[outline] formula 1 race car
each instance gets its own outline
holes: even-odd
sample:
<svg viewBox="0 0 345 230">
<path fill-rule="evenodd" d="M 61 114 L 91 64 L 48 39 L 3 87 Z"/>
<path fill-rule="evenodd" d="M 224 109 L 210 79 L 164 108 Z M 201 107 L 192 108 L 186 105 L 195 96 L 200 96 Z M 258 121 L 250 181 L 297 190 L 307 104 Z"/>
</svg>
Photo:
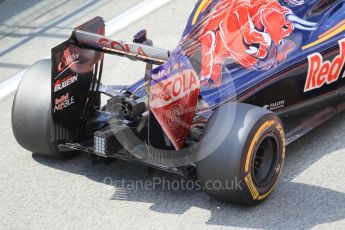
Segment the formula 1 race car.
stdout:
<svg viewBox="0 0 345 230">
<path fill-rule="evenodd" d="M 76 28 L 68 40 L 52 49 L 51 58 L 37 62 L 27 71 L 18 88 L 13 104 L 12 123 L 14 135 L 21 146 L 34 153 L 56 157 L 68 157 L 82 151 L 100 159 L 120 159 L 186 176 L 197 175 L 203 189 L 212 196 L 222 200 L 245 205 L 255 205 L 266 199 L 273 191 L 281 174 L 285 157 L 285 147 L 345 108 L 345 15 L 345 1 L 321 0 L 198 0 L 189 19 L 178 47 L 171 51 L 153 47 L 145 30 L 138 32 L 131 42 L 125 42 L 104 36 L 105 26 L 103 19 L 98 17 Z M 129 86 L 104 85 L 101 81 L 104 53 L 117 55 L 146 63 L 146 73 L 140 80 Z M 228 187 L 235 181 L 239 181 L 239 187 Z"/>
</svg>

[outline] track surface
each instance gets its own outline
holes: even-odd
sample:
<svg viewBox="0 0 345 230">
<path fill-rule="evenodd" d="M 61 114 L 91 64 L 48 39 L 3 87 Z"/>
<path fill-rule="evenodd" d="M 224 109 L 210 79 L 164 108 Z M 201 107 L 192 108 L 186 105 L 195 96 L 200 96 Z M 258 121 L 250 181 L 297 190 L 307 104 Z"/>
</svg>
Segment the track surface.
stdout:
<svg viewBox="0 0 345 230">
<path fill-rule="evenodd" d="M 149 175 L 144 167 L 129 164 L 119 161 L 107 166 L 101 164 L 93 166 L 85 154 L 67 161 L 59 161 L 33 155 L 20 147 L 14 139 L 10 124 L 13 93 L 0 100 L 0 215 L 0 229 L 7 229 L 90 229 L 200 229 L 205 228 L 216 229 L 239 228 L 283 229 L 304 228 L 343 229 L 345 224 L 345 114 L 341 114 L 288 147 L 286 163 L 281 182 L 271 197 L 263 204 L 257 207 L 249 208 L 236 206 L 219 202 L 199 191 L 169 190 L 162 185 L 157 186 L 153 189 L 131 189 L 128 183 L 132 181 L 151 181 L 155 178 L 163 178 L 171 182 L 179 178 L 159 172 Z M 96 15 L 100 15 L 109 20 L 140 2 L 139 0 L 103 0 L 87 5 L 75 13 L 71 11 L 86 2 L 81 0 L 67 1 L 44 1 L 32 0 L 26 1 L 6 0 L 0 2 L 0 83 L 26 68 L 34 62 L 48 55 L 51 47 L 63 41 L 68 35 L 72 28 Z M 129 41 L 133 34 L 141 28 L 147 28 L 156 46 L 172 49 L 177 43 L 190 9 L 194 4 L 192 0 L 175 0 L 149 15 L 135 22 L 126 29 L 116 33 L 116 37 Z M 143 65 L 107 56 L 104 76 L 106 76 L 105 82 L 124 84 L 132 82 L 143 74 L 144 69 Z M 52 20 L 60 16 L 64 19 L 52 24 Z M 26 2 L 19 7 L 10 7 L 14 5 Z M 127 181 L 124 186 L 122 180 Z"/>
</svg>

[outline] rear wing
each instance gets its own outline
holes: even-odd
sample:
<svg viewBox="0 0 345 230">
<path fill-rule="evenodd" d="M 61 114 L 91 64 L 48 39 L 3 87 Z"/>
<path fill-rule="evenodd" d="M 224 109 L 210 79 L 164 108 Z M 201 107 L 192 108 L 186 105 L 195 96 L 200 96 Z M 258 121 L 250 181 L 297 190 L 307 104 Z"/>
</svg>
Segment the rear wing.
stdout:
<svg viewBox="0 0 345 230">
<path fill-rule="evenodd" d="M 162 64 L 166 62 L 170 56 L 170 51 L 168 50 L 157 48 L 147 45 L 138 43 L 126 42 L 120 40 L 116 40 L 97 34 L 79 30 L 75 30 L 73 33 L 73 36 L 76 42 L 76 44 L 82 47 L 95 50 L 101 52 L 113 54 L 127 57 L 133 60 L 138 60 L 158 65 Z"/>
<path fill-rule="evenodd" d="M 169 50 L 160 49 L 144 44 L 145 33 L 140 34 L 136 37 L 135 42 L 125 42 L 109 38 L 105 36 L 105 24 L 103 18 L 97 17 L 74 29 L 71 37 L 66 41 L 55 47 L 51 50 L 52 64 L 52 72 L 51 76 L 52 86 L 51 90 L 53 118 L 57 124 L 79 127 L 86 122 L 92 113 L 100 107 L 100 101 L 99 90 L 101 83 L 104 53 L 117 55 L 129 58 L 132 60 L 137 60 L 159 65 L 165 63 L 169 58 L 170 54 Z"/>
</svg>

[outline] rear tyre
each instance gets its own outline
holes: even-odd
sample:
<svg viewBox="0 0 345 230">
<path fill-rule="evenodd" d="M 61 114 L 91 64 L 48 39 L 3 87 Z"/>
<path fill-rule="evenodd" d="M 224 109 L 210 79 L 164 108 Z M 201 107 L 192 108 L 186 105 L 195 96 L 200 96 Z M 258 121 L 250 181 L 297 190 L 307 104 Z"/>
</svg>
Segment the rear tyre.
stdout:
<svg viewBox="0 0 345 230">
<path fill-rule="evenodd" d="M 233 104 L 225 104 L 212 115 L 205 130 L 205 134 L 200 143 L 199 156 L 200 161 L 197 164 L 197 173 L 203 187 L 208 194 L 221 200 L 243 205 L 254 205 L 259 203 L 266 199 L 274 189 L 279 179 L 284 162 L 285 154 L 285 138 L 282 123 L 276 115 L 269 111 L 252 105 L 231 103 Z M 235 122 L 225 122 L 231 120 Z"/>
<path fill-rule="evenodd" d="M 12 108 L 12 129 L 17 142 L 24 148 L 34 153 L 57 158 L 63 158 L 75 156 L 76 151 L 66 152 L 60 152 L 58 149 L 58 145 L 59 141 L 71 138 L 73 135 L 73 130 L 62 127 L 55 124 L 52 117 L 51 96 L 51 59 L 46 59 L 38 62 L 31 66 L 26 72 L 17 89 Z"/>
</svg>

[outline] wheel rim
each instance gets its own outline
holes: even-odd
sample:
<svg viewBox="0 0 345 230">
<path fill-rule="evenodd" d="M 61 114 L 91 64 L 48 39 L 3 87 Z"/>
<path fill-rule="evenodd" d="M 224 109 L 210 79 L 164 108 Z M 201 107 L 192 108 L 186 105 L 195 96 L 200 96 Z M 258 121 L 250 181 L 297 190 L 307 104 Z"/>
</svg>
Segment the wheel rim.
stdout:
<svg viewBox="0 0 345 230">
<path fill-rule="evenodd" d="M 277 139 L 271 133 L 262 138 L 258 146 L 255 151 L 252 164 L 252 168 L 253 182 L 258 186 L 264 186 L 268 184 L 271 180 L 271 178 L 274 174 L 274 169 L 278 159 L 278 151 L 279 151 Z"/>
</svg>

